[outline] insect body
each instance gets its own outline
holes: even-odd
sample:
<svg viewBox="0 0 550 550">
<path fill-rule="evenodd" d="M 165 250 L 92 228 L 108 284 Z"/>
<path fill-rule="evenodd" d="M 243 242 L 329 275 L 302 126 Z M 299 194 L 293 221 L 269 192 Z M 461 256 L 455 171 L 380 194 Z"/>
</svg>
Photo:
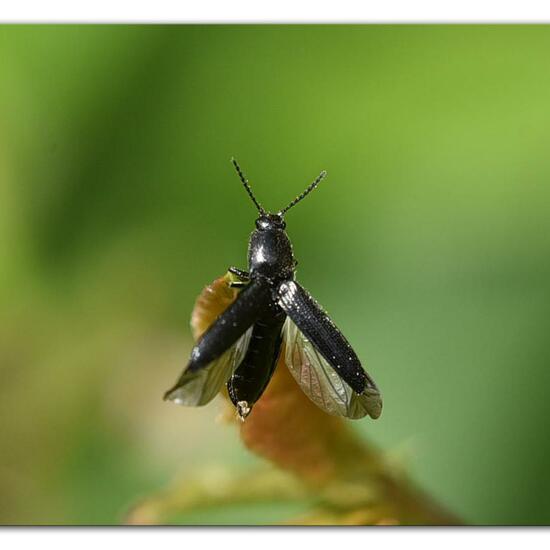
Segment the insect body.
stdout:
<svg viewBox="0 0 550 550">
<path fill-rule="evenodd" d="M 285 213 L 299 202 L 316 187 L 325 176 L 325 171 L 300 195 L 279 213 L 267 213 L 256 199 L 237 162 L 232 160 L 244 186 L 259 212 L 255 229 L 250 237 L 248 253 L 248 272 L 235 268 L 229 268 L 230 286 L 241 289 L 236 298 L 205 332 L 194 347 L 188 364 L 173 388 L 166 392 L 165 398 L 183 405 L 203 405 L 209 402 L 225 384 L 231 399 L 242 421 L 249 414 L 269 383 L 280 353 L 284 349 L 286 365 L 306 395 L 317 405 L 329 413 L 354 418 L 369 416 L 378 419 L 382 406 L 380 393 L 374 382 L 364 370 L 357 356 L 346 339 L 319 305 L 295 280 L 296 262 L 290 241 L 286 233 Z"/>
</svg>

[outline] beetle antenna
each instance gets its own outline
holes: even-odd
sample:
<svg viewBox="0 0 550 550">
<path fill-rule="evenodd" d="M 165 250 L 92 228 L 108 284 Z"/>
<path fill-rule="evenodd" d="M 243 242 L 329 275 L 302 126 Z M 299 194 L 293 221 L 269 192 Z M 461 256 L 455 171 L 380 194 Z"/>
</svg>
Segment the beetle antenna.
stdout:
<svg viewBox="0 0 550 550">
<path fill-rule="evenodd" d="M 255 197 L 247 180 L 242 171 L 235 158 L 232 157 L 231 160 L 248 194 L 260 213 L 260 214 L 264 215 L 266 212 L 260 204 Z"/>
<path fill-rule="evenodd" d="M 308 195 L 312 191 L 313 191 L 324 178 L 328 174 L 324 169 L 317 178 L 299 195 L 287 206 L 279 212 L 280 216 L 284 215 L 287 211 L 293 207 Z"/>
</svg>

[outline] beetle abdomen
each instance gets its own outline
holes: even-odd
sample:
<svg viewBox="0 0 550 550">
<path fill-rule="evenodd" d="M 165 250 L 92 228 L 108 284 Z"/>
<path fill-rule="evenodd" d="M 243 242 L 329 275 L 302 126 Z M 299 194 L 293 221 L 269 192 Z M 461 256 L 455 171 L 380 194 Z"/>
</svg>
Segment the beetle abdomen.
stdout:
<svg viewBox="0 0 550 550">
<path fill-rule="evenodd" d="M 227 383 L 228 393 L 233 403 L 237 408 L 242 417 L 246 416 L 255 402 L 260 398 L 271 378 L 279 356 L 282 338 L 281 333 L 286 316 L 277 304 L 273 304 L 268 311 L 254 324 L 248 348 L 245 356 L 241 363 Z"/>
</svg>

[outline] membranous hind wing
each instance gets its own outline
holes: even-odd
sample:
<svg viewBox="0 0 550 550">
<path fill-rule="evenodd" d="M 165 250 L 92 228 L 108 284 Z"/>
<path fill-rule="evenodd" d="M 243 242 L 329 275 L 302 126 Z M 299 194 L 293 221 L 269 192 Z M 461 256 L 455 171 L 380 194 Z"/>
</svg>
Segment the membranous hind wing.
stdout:
<svg viewBox="0 0 550 550">
<path fill-rule="evenodd" d="M 317 405 L 328 413 L 355 419 L 368 415 L 375 419 L 381 415 L 382 401 L 377 385 L 363 369 L 357 356 L 346 339 L 315 300 L 296 281 L 286 281 L 280 285 L 278 290 L 279 304 L 288 316 L 283 331 L 287 366 L 306 395 Z"/>
<path fill-rule="evenodd" d="M 343 416 L 353 419 L 361 418 L 369 414 L 369 409 L 376 415 L 376 402 L 379 398 L 379 393 L 368 390 L 360 395 L 352 389 L 329 364 L 299 329 L 291 319 L 287 318 L 283 331 L 283 336 L 285 344 L 285 362 L 291 373 L 306 395 L 319 407 L 329 414 Z"/>
<path fill-rule="evenodd" d="M 165 399 L 172 401 L 177 404 L 188 406 L 202 406 L 210 402 L 220 391 L 243 360 L 250 341 L 252 330 L 251 326 L 239 340 L 219 357 L 200 370 L 192 371 L 186 367 L 174 387 L 165 394 Z"/>
</svg>

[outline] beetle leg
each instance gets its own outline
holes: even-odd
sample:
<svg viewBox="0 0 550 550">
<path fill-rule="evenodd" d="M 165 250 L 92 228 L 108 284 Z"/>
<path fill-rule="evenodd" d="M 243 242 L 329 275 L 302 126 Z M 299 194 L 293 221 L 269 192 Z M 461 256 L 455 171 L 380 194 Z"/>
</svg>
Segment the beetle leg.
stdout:
<svg viewBox="0 0 550 550">
<path fill-rule="evenodd" d="M 248 272 L 232 266 L 228 268 L 228 272 L 232 275 L 229 285 L 232 288 L 242 288 L 246 286 L 250 281 L 250 276 Z"/>
<path fill-rule="evenodd" d="M 232 266 L 228 268 L 228 271 L 233 274 L 244 280 L 246 280 L 250 279 L 250 276 L 249 272 L 240 269 L 233 266 Z"/>
</svg>

